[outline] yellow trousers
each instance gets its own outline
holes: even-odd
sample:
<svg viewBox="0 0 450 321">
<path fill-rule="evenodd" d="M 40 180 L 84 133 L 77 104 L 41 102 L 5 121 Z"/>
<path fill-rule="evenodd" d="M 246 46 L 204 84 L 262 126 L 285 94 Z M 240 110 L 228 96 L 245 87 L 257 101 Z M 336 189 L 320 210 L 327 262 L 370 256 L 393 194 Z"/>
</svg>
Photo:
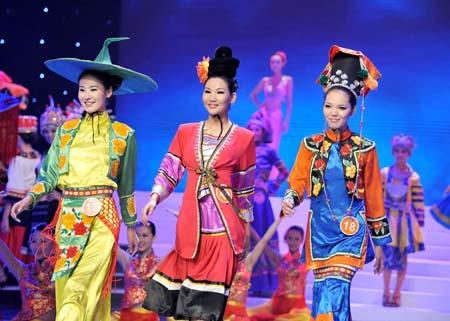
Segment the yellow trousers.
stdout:
<svg viewBox="0 0 450 321">
<path fill-rule="evenodd" d="M 102 291 L 105 280 L 111 267 L 112 253 L 114 242 L 114 237 L 109 228 L 96 216 L 92 224 L 89 239 L 86 247 L 77 265 L 71 275 L 59 278 L 55 281 L 57 314 L 56 321 L 110 321 L 111 305 L 111 293 L 109 292 L 106 298 L 102 298 Z"/>
</svg>

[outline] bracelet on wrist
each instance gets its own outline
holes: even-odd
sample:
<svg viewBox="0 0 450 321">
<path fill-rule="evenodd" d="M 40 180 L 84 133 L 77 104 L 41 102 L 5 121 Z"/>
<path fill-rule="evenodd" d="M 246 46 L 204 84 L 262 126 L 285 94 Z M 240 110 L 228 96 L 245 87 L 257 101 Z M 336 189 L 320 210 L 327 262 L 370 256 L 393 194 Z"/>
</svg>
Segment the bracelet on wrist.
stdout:
<svg viewBox="0 0 450 321">
<path fill-rule="evenodd" d="M 156 195 L 156 204 L 159 204 L 160 200 L 160 195 L 156 192 L 152 192 L 150 196 L 150 199 L 153 199 L 153 195 Z"/>
</svg>

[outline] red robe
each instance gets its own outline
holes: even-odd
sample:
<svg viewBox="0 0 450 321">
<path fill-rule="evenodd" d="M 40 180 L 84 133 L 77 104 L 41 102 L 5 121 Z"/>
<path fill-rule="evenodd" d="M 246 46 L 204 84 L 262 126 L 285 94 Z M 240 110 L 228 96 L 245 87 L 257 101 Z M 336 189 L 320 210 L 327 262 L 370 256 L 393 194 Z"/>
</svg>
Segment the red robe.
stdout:
<svg viewBox="0 0 450 321">
<path fill-rule="evenodd" d="M 232 125 L 223 138 L 208 162 L 204 164 L 201 151 L 204 122 L 184 124 L 180 126 L 170 146 L 168 153 L 162 162 L 152 191 L 158 193 L 161 201 L 171 193 L 186 171 L 188 176 L 184 196 L 177 223 L 175 249 L 181 257 L 189 259 L 196 256 L 199 246 L 201 231 L 200 213 L 197 196 L 203 175 L 198 170 L 213 170 L 216 174 L 216 180 L 220 185 L 233 188 L 228 193 L 239 210 L 238 214 L 220 190 L 211 183 L 208 184 L 209 191 L 218 211 L 232 248 L 236 255 L 243 252 L 245 239 L 245 222 L 253 220 L 252 207 L 252 198 L 254 191 L 254 183 L 256 154 L 253 133 L 236 125 Z"/>
</svg>

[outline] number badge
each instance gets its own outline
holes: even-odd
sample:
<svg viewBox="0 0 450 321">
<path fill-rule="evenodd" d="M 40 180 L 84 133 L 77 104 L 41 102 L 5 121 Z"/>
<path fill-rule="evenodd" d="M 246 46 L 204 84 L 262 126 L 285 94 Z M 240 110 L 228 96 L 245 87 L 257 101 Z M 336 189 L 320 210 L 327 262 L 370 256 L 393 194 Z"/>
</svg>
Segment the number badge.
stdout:
<svg viewBox="0 0 450 321">
<path fill-rule="evenodd" d="M 101 211 L 102 205 L 101 201 L 99 199 L 93 198 L 88 198 L 83 202 L 82 209 L 85 214 L 89 216 L 95 216 Z"/>
<path fill-rule="evenodd" d="M 351 236 L 355 234 L 359 229 L 359 225 L 358 221 L 353 217 L 347 216 L 343 218 L 340 223 L 340 228 L 342 232 L 346 235 Z"/>
<path fill-rule="evenodd" d="M 224 194 L 219 188 L 215 188 L 216 195 L 218 200 L 222 202 L 223 203 L 228 204 L 229 202 L 225 195 Z M 231 191 L 227 189 L 225 189 L 224 192 L 228 195 L 231 200 L 233 196 L 233 195 Z"/>
</svg>

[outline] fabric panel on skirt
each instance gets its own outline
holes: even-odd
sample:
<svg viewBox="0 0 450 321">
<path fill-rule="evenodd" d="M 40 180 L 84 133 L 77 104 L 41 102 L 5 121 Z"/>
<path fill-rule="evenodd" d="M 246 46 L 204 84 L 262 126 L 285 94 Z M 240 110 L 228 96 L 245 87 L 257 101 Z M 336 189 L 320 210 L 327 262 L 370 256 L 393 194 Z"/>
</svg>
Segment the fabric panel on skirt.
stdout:
<svg viewBox="0 0 450 321">
<path fill-rule="evenodd" d="M 194 259 L 185 259 L 172 250 L 161 263 L 152 279 L 145 288 L 147 295 L 143 305 L 145 308 L 166 316 L 172 316 L 176 319 L 186 319 L 221 320 L 224 312 L 226 301 L 233 278 L 237 268 L 237 259 L 232 250 L 226 232 L 217 234 L 202 234 L 198 254 Z"/>
<path fill-rule="evenodd" d="M 111 267 L 112 255 L 115 239 L 110 230 L 102 221 L 99 217 L 95 217 L 91 225 L 89 240 L 79 261 L 76 267 L 71 274 L 60 278 L 55 281 L 56 285 L 57 317 L 57 321 L 77 321 L 81 320 L 92 321 L 109 321 L 111 310 L 110 291 L 105 298 L 102 298 L 102 289 Z"/>
</svg>

